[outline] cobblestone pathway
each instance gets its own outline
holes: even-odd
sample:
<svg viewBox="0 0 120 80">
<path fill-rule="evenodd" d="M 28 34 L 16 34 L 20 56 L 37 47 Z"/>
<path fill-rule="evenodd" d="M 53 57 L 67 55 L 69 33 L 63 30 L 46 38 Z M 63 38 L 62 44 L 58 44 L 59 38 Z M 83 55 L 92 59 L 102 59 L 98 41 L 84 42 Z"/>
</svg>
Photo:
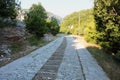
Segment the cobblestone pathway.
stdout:
<svg viewBox="0 0 120 80">
<path fill-rule="evenodd" d="M 58 72 L 58 70 L 63 58 L 65 49 L 66 47 L 66 39 L 65 37 L 62 43 L 55 52 L 48 60 L 38 72 L 33 79 L 34 80 L 55 80 L 57 72 Z"/>
<path fill-rule="evenodd" d="M 70 37 L 66 37 L 67 39 L 67 46 L 65 52 L 64 59 L 63 57 L 63 62 L 62 62 L 57 75 L 56 80 L 84 80 L 84 78 L 81 67 L 78 56 L 77 55 L 77 54 L 74 43 L 75 43 L 73 38 L 69 36 Z"/>
<path fill-rule="evenodd" d="M 13 62 L 7 65 L 0 68 L 0 80 L 32 80 L 32 79 L 39 70 L 46 62 L 56 50 L 61 44 L 63 40 L 63 37 L 61 37 L 47 45 L 34 51 L 30 54 Z"/>
<path fill-rule="evenodd" d="M 110 80 L 106 75 L 102 68 L 99 66 L 97 62 L 93 57 L 84 46 L 83 44 L 82 46 L 82 43 L 76 40 L 74 40 L 75 49 L 76 49 L 79 59 L 80 63 L 81 63 L 82 71 L 84 76 L 84 80 Z"/>
<path fill-rule="evenodd" d="M 0 68 L 0 80 L 110 80 L 106 75 L 105 73 L 88 51 L 86 50 L 82 44 L 71 36 L 65 36 L 67 37 L 62 37 L 39 49 L 26 56 L 15 61 L 7 65 Z"/>
</svg>

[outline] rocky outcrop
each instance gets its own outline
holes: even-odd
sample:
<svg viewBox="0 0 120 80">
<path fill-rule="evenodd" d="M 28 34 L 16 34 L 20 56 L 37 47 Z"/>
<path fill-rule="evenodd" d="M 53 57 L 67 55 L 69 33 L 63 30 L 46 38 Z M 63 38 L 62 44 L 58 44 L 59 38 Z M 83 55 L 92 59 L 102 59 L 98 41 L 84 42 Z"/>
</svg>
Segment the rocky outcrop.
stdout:
<svg viewBox="0 0 120 80">
<path fill-rule="evenodd" d="M 25 30 L 23 28 L 19 27 L 6 27 L 1 29 L 0 30 L 0 55 L 7 54 L 7 55 L 11 53 L 12 52 L 9 47 L 11 44 L 11 43 L 15 43 L 13 42 L 24 40 L 25 39 L 24 35 L 25 37 Z"/>
<path fill-rule="evenodd" d="M 13 36 L 13 38 L 17 36 L 19 37 L 23 37 L 25 34 L 25 30 L 23 28 L 19 27 L 8 27 L 10 28 L 6 27 L 8 28 L 4 28 L 4 34 L 3 32 L 4 36 L 4 37 L 8 38 L 12 38 Z"/>
</svg>

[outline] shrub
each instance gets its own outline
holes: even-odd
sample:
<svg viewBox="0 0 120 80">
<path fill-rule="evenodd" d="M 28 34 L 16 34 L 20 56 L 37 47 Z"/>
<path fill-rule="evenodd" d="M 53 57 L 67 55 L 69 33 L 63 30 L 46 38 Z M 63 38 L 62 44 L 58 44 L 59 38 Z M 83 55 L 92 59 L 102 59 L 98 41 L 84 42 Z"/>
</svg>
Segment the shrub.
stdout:
<svg viewBox="0 0 120 80">
<path fill-rule="evenodd" d="M 120 51 L 118 51 L 115 56 L 120 60 Z"/>
<path fill-rule="evenodd" d="M 119 27 L 120 23 L 120 17 L 119 19 L 120 13 L 120 9 L 119 11 L 120 7 L 119 8 L 120 4 L 120 0 L 93 0 L 95 1 L 94 12 L 94 16 L 96 24 L 97 35 L 100 35 L 96 37 L 97 39 L 97 41 L 105 50 L 116 54 L 118 51 L 119 49 L 120 51 L 120 25 Z"/>
<path fill-rule="evenodd" d="M 35 35 L 39 38 L 43 37 L 43 34 L 46 33 L 46 21 L 47 15 L 45 10 L 42 6 L 41 4 L 35 5 L 37 4 L 33 4 L 33 6 L 31 7 L 29 12 L 25 18 L 26 29 L 31 33 Z"/>
<path fill-rule="evenodd" d="M 40 44 L 41 40 L 36 37 L 36 36 L 33 35 L 27 38 L 28 42 L 29 40 L 30 45 L 34 46 L 35 45 L 36 46 Z"/>
</svg>

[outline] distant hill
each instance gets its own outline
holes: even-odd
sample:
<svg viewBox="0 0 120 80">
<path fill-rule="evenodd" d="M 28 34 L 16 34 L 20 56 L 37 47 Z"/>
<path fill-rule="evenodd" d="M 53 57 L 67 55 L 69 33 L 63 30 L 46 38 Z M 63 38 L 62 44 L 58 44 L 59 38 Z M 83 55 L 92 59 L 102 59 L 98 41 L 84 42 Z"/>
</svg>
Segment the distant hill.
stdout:
<svg viewBox="0 0 120 80">
<path fill-rule="evenodd" d="M 59 24 L 61 23 L 62 19 L 61 17 L 50 12 L 47 12 L 48 19 L 51 19 L 53 17 L 57 19 Z"/>
</svg>

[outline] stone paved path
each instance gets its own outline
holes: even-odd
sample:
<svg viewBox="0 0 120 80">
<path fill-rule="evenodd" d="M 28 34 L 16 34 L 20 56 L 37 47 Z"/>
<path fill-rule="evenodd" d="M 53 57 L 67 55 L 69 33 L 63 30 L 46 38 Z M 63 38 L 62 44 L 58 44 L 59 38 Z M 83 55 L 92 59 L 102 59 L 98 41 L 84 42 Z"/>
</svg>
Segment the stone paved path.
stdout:
<svg viewBox="0 0 120 80">
<path fill-rule="evenodd" d="M 74 39 L 73 38 L 69 36 L 70 37 L 66 37 L 67 39 L 67 46 L 65 51 L 65 55 L 64 56 L 63 61 L 60 67 L 57 75 L 56 80 L 84 80 L 84 78 L 81 67 L 78 56 L 77 55 L 77 54 L 74 43 Z"/>
<path fill-rule="evenodd" d="M 38 72 L 34 77 L 33 80 L 55 80 L 58 70 L 63 58 L 65 49 L 66 47 L 66 39 L 65 37 L 62 43 L 58 48 L 48 60 Z"/>
<path fill-rule="evenodd" d="M 58 39 L 43 47 L 22 58 L 19 59 L 5 66 L 0 68 L 0 80 L 110 80 L 106 75 L 102 69 L 97 63 L 96 61 L 91 55 L 84 47 L 80 42 L 76 40 L 71 36 L 67 36 L 64 38 L 58 38 Z"/>
<path fill-rule="evenodd" d="M 64 38 L 58 38 L 58 39 L 43 47 L 34 51 L 30 54 L 13 62 L 7 65 L 0 68 L 0 80 L 32 80 L 32 79 L 39 70 L 46 62 L 51 56 L 60 45 L 62 43 L 63 39 Z"/>
<path fill-rule="evenodd" d="M 80 62 L 81 65 L 84 78 L 84 80 L 110 80 L 106 75 L 102 68 L 100 67 L 96 61 L 84 46 L 85 45 L 81 45 L 83 44 L 76 40 L 73 40 L 74 44 L 74 48 L 76 49 Z"/>
</svg>

